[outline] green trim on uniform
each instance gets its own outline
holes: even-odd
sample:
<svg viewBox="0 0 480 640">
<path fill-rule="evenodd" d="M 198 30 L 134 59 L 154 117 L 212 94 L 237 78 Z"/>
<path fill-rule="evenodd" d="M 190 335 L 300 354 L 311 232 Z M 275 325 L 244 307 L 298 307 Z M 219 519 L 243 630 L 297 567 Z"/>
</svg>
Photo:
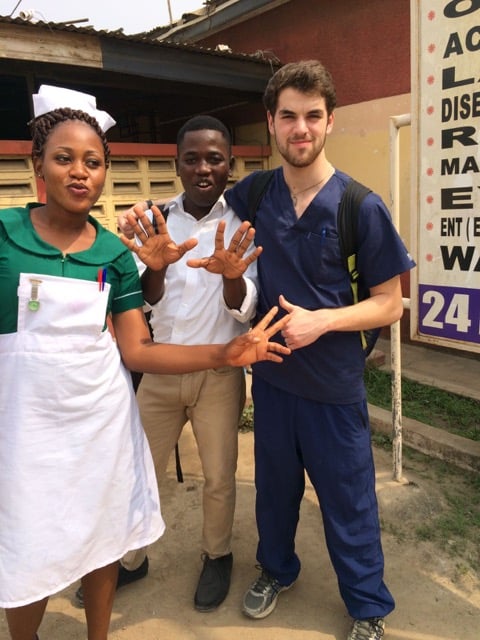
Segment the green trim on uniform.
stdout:
<svg viewBox="0 0 480 640">
<path fill-rule="evenodd" d="M 89 215 L 88 219 L 96 231 L 96 238 L 93 245 L 87 250 L 64 256 L 57 248 L 43 241 L 36 232 L 31 222 L 30 209 L 43 205 L 36 203 L 31 203 L 26 206 L 0 210 L 0 298 L 2 302 L 2 312 L 0 316 L 0 333 L 12 333 L 17 331 L 18 300 L 17 291 L 20 273 L 42 273 L 50 275 L 96 281 L 99 269 L 107 268 L 106 280 L 111 286 L 107 312 L 118 313 L 143 306 L 144 300 L 137 267 L 130 251 L 122 243 L 117 236 L 105 228 L 94 218 Z"/>
</svg>

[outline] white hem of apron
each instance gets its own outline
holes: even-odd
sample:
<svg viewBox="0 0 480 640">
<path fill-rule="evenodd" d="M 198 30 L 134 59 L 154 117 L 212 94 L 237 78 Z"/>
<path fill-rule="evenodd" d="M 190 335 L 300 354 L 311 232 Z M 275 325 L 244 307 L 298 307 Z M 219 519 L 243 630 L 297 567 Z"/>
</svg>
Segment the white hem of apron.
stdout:
<svg viewBox="0 0 480 640">
<path fill-rule="evenodd" d="M 9 609 L 28 605 L 56 595 L 76 582 L 93 571 L 103 567 L 93 567 L 85 572 L 83 570 L 80 575 L 76 576 L 75 579 L 66 581 L 58 586 L 54 591 L 45 592 L 37 597 L 14 602 L 4 602 L 0 601 L 0 608 Z M 157 541 L 163 534 L 165 530 L 165 526 L 163 526 L 158 534 L 145 541 L 145 543 L 140 545 L 136 544 L 134 548 L 126 549 L 120 556 L 115 557 L 108 561 L 102 566 L 106 566 L 118 561 L 129 551 L 133 551 L 150 545 Z"/>
<path fill-rule="evenodd" d="M 122 365 L 117 347 L 107 332 L 97 335 L 42 335 L 37 332 L 23 331 L 19 333 L 0 335 L 0 421 L 2 425 L 0 432 L 0 545 L 0 607 L 10 608 L 36 602 L 61 590 L 92 571 L 116 561 L 128 551 L 150 545 L 163 534 L 164 528 L 153 461 L 140 421 L 130 375 Z"/>
</svg>

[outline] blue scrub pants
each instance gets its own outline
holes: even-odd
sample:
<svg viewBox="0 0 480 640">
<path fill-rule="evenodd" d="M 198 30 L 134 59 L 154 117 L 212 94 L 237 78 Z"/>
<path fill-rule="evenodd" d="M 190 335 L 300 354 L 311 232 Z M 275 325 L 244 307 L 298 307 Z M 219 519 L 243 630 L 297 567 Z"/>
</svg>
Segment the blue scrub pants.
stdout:
<svg viewBox="0 0 480 640">
<path fill-rule="evenodd" d="M 350 615 L 355 619 L 385 616 L 394 609 L 394 601 L 383 580 L 384 560 L 381 544 L 377 501 L 375 490 L 375 475 L 366 402 L 343 405 L 319 403 L 282 391 L 254 375 L 252 390 L 254 407 L 255 448 L 256 517 L 259 536 L 257 560 L 267 572 L 285 586 L 295 581 L 300 571 L 300 561 L 295 552 L 295 538 L 301 502 L 305 487 L 305 469 L 317 494 L 322 515 L 326 542 L 332 564 L 336 573 L 340 592 Z"/>
</svg>

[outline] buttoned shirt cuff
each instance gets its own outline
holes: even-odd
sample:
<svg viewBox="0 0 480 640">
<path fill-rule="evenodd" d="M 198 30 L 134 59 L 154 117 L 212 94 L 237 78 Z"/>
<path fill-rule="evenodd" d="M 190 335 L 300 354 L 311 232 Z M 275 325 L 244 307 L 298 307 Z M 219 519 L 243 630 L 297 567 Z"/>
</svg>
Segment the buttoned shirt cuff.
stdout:
<svg viewBox="0 0 480 640">
<path fill-rule="evenodd" d="M 223 304 L 228 313 L 239 322 L 244 323 L 252 319 L 255 315 L 258 296 L 257 288 L 252 280 L 248 278 L 244 278 L 246 285 L 246 293 L 240 309 L 235 309 L 229 308 L 223 299 Z"/>
</svg>

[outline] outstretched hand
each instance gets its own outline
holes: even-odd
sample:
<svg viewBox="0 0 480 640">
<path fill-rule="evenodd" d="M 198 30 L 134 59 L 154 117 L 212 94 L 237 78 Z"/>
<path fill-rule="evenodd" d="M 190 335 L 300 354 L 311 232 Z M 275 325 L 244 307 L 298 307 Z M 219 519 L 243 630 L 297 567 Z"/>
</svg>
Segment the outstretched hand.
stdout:
<svg viewBox="0 0 480 640">
<path fill-rule="evenodd" d="M 255 230 L 248 221 L 243 221 L 232 237 L 228 247 L 225 249 L 225 243 L 224 236 L 226 225 L 225 221 L 221 220 L 218 225 L 215 236 L 215 240 L 214 253 L 208 257 L 187 259 L 187 265 L 194 268 L 203 268 L 212 273 L 219 274 L 228 279 L 236 279 L 241 277 L 247 269 L 249 265 L 255 261 L 262 251 L 262 247 L 256 247 L 252 252 L 245 256 L 246 252 L 253 241 L 255 234 Z"/>
<path fill-rule="evenodd" d="M 291 353 L 290 349 L 276 342 L 270 342 L 268 339 L 281 330 L 288 320 L 288 314 L 273 324 L 270 324 L 274 318 L 278 311 L 278 307 L 273 307 L 248 333 L 240 335 L 229 342 L 225 347 L 226 351 L 227 363 L 232 366 L 246 366 L 258 361 L 267 360 L 279 363 L 283 361 L 282 355 L 287 355 Z"/>
<path fill-rule="evenodd" d="M 151 209 L 156 223 L 156 232 L 152 223 L 140 206 L 134 206 L 134 214 L 127 212 L 126 218 L 135 235 L 141 242 L 140 246 L 134 239 L 127 238 L 124 234 L 120 234 L 120 240 L 133 252 L 137 254 L 141 261 L 154 271 L 160 271 L 169 265 L 181 259 L 184 254 L 196 246 L 198 242 L 195 238 L 190 238 L 178 245 L 170 237 L 165 220 L 157 206 L 153 205 Z"/>
</svg>

